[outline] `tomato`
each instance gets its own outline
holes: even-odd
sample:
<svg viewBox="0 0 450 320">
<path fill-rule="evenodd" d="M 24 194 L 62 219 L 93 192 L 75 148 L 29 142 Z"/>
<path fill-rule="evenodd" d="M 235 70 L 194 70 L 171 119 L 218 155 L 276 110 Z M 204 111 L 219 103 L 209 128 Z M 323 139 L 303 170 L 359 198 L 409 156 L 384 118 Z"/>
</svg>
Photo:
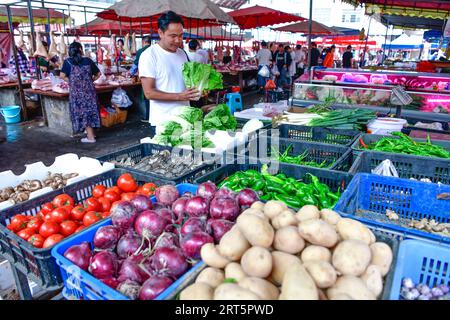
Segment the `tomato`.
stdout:
<svg viewBox="0 0 450 320">
<path fill-rule="evenodd" d="M 43 205 L 42 204 L 41 211 L 45 214 L 49 213 L 56 208 L 53 204 L 52 202 L 48 202 Z"/>
<path fill-rule="evenodd" d="M 86 210 L 86 212 L 93 211 L 98 211 L 101 209 L 101 205 L 97 200 L 96 198 L 90 197 L 92 198 L 88 198 L 85 203 L 84 206 Z"/>
<path fill-rule="evenodd" d="M 136 197 L 136 193 L 132 192 L 128 192 L 130 193 L 122 193 L 121 196 L 121 200 L 126 201 L 130 201 Z"/>
<path fill-rule="evenodd" d="M 102 218 L 102 217 L 101 213 L 94 211 L 89 211 L 91 212 L 86 213 L 83 219 L 83 223 L 86 227 L 91 225 L 101 220 Z"/>
<path fill-rule="evenodd" d="M 155 191 L 157 187 L 154 183 L 146 183 L 141 187 L 144 194 L 145 195 L 149 196 L 154 195 Z"/>
<path fill-rule="evenodd" d="M 25 229 L 30 218 L 22 214 L 18 214 L 13 217 L 10 224 L 13 231 L 16 232 Z"/>
<path fill-rule="evenodd" d="M 109 211 L 105 211 L 107 212 L 104 212 L 100 215 L 102 215 L 102 218 L 106 218 L 110 216 L 110 212 Z"/>
<path fill-rule="evenodd" d="M 99 185 L 95 186 L 92 192 L 93 197 L 98 198 L 102 197 L 103 196 L 106 189 L 106 187 L 102 185 Z"/>
<path fill-rule="evenodd" d="M 53 220 L 52 219 L 51 213 L 47 214 L 46 214 L 44 218 L 44 222 L 48 222 Z"/>
<path fill-rule="evenodd" d="M 104 194 L 104 197 L 111 201 L 111 203 L 115 202 L 120 200 L 120 193 L 118 193 L 113 190 L 107 189 Z"/>
<path fill-rule="evenodd" d="M 75 206 L 69 205 L 67 205 L 65 206 L 60 207 L 64 209 L 69 213 L 69 216 L 71 212 L 74 207 Z"/>
<path fill-rule="evenodd" d="M 15 232 L 15 230 L 14 230 L 12 225 L 10 224 L 9 224 L 5 227 L 7 227 L 7 229 L 13 232 Z"/>
<path fill-rule="evenodd" d="M 111 207 L 111 201 L 105 197 L 101 197 L 97 199 L 98 201 L 101 205 L 101 211 L 109 211 Z"/>
<path fill-rule="evenodd" d="M 76 229 L 75 233 L 77 233 L 81 231 L 87 227 L 83 225 L 81 225 Z"/>
<path fill-rule="evenodd" d="M 47 248 L 52 246 L 64 239 L 64 236 L 60 234 L 53 234 L 46 239 L 43 244 L 43 248 Z"/>
<path fill-rule="evenodd" d="M 55 209 L 50 213 L 51 219 L 49 220 L 56 223 L 60 223 L 64 221 L 69 219 L 70 215 L 70 213 L 65 209 L 61 207 Z"/>
<path fill-rule="evenodd" d="M 118 186 L 114 186 L 109 188 L 105 191 L 105 192 L 109 190 L 112 191 L 116 192 L 119 196 L 121 196 L 119 195 L 123 192 Z"/>
<path fill-rule="evenodd" d="M 74 233 L 79 226 L 76 222 L 69 220 L 65 221 L 63 221 L 60 225 L 61 230 L 61 234 L 67 237 L 68 236 Z"/>
<path fill-rule="evenodd" d="M 43 223 L 43 222 L 44 221 L 37 217 L 32 217 L 34 218 L 31 218 L 27 225 L 27 228 L 33 230 L 36 234 L 39 231 L 40 227 Z"/>
<path fill-rule="evenodd" d="M 124 192 L 133 192 L 137 190 L 138 188 L 138 186 L 132 175 L 128 173 L 125 173 L 120 176 L 117 181 L 117 186 Z"/>
<path fill-rule="evenodd" d="M 28 242 L 34 246 L 34 247 L 38 248 L 42 248 L 43 244 L 45 240 L 45 238 L 39 234 L 33 234 L 28 240 Z"/>
<path fill-rule="evenodd" d="M 58 225 L 57 223 L 50 221 L 46 222 L 44 222 L 41 226 L 39 230 L 39 234 L 46 238 L 54 234 L 55 234 L 59 233 L 60 229 L 59 223 Z"/>
<path fill-rule="evenodd" d="M 66 194 L 62 194 L 55 197 L 52 202 L 54 206 L 59 207 L 65 206 L 68 205 L 74 206 L 75 203 L 74 202 L 73 198 Z"/>
<path fill-rule="evenodd" d="M 35 217 L 42 221 L 44 221 L 44 218 L 47 213 L 42 212 L 42 210 L 38 212 Z"/>
<path fill-rule="evenodd" d="M 33 229 L 27 228 L 20 230 L 17 234 L 18 236 L 27 241 L 28 241 L 29 238 L 36 233 Z"/>
<path fill-rule="evenodd" d="M 81 221 L 83 218 L 86 212 L 85 206 L 79 205 L 78 206 L 74 207 L 71 212 L 70 217 L 73 220 Z"/>
</svg>

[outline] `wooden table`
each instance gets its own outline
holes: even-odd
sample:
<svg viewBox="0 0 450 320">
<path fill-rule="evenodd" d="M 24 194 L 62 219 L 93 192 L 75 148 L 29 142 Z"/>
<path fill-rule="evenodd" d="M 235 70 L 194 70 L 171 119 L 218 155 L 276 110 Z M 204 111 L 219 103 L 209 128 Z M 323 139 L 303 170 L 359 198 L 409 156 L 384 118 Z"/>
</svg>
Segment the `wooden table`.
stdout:
<svg viewBox="0 0 450 320">
<path fill-rule="evenodd" d="M 40 95 L 43 108 L 44 116 L 48 124 L 48 127 L 54 129 L 63 134 L 72 136 L 75 134 L 72 129 L 72 122 L 70 118 L 69 99 L 69 93 L 58 93 L 51 91 L 44 91 L 32 89 L 26 89 L 25 92 L 31 94 L 36 94 Z M 141 83 L 137 82 L 137 83 L 122 85 L 108 85 L 96 86 L 96 91 L 100 99 L 100 95 L 112 93 L 115 89 L 120 88 L 124 89 L 136 108 L 141 112 L 143 112 L 145 105 L 141 96 Z M 111 97 L 102 97 L 104 101 L 108 101 L 112 98 Z"/>
</svg>

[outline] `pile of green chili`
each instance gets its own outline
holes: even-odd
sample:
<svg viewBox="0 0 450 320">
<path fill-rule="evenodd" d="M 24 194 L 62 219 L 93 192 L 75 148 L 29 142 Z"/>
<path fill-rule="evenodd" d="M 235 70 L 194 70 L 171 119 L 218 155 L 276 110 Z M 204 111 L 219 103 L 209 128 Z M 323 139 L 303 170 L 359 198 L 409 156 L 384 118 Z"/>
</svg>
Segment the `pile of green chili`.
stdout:
<svg viewBox="0 0 450 320">
<path fill-rule="evenodd" d="M 440 146 L 432 144 L 428 134 L 427 142 L 417 142 L 412 139 L 408 136 L 400 132 L 393 132 L 392 135 L 399 138 L 384 137 L 377 142 L 369 144 L 365 144 L 362 138 L 360 138 L 361 149 L 364 149 L 385 152 L 407 154 L 419 156 L 433 157 L 444 158 L 450 158 L 450 152 L 444 148 Z"/>
<path fill-rule="evenodd" d="M 245 188 L 250 188 L 260 193 L 260 197 L 261 201 L 278 200 L 283 202 L 291 208 L 298 209 L 305 205 L 316 205 L 319 209 L 328 208 L 333 208 L 339 199 L 341 194 L 339 189 L 336 193 L 331 191 L 329 187 L 325 184 L 321 183 L 317 177 L 311 174 L 307 174 L 311 182 L 308 184 L 287 176 L 282 173 L 276 175 L 272 175 L 267 172 L 267 166 L 263 165 L 261 172 L 254 170 L 240 171 L 235 173 L 227 178 L 218 185 L 219 188 L 226 187 L 236 192 L 238 192 Z"/>
<path fill-rule="evenodd" d="M 272 149 L 272 159 L 273 159 L 279 162 L 307 166 L 319 168 L 330 168 L 334 164 L 336 160 L 332 161 L 328 159 L 323 160 L 321 163 L 314 161 L 306 161 L 309 155 L 309 151 L 305 150 L 302 154 L 295 156 L 290 156 L 289 153 L 293 146 L 289 145 L 283 153 L 279 153 L 279 155 L 276 155 L 276 151 Z"/>
</svg>

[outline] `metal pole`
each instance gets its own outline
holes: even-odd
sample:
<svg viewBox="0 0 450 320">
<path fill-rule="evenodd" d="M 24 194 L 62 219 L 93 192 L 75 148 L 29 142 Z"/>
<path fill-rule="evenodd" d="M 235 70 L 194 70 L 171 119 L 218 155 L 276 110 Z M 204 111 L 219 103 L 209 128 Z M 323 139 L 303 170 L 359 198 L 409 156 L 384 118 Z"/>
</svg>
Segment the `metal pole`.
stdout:
<svg viewBox="0 0 450 320">
<path fill-rule="evenodd" d="M 360 67 L 362 68 L 364 66 L 364 62 L 366 55 L 367 48 L 368 44 L 368 42 L 370 31 L 371 24 L 372 18 L 372 14 L 370 17 L 368 30 L 366 38 L 365 46 L 363 54 L 363 57 L 361 61 L 360 62 Z"/>
<path fill-rule="evenodd" d="M 86 7 L 84 7 L 84 11 L 85 25 L 85 30 L 86 34 L 90 33 L 88 32 L 87 19 Z"/>
<path fill-rule="evenodd" d="M 31 37 L 31 48 L 34 54 L 35 50 L 36 52 L 35 39 L 36 41 L 35 36 L 34 21 L 33 14 L 31 4 L 31 0 L 27 0 L 28 14 L 29 19 L 30 23 Z"/>
<path fill-rule="evenodd" d="M 25 96 L 23 90 L 21 75 L 17 54 L 17 50 L 14 39 L 14 31 L 12 19 L 11 9 L 9 5 L 6 5 L 8 21 L 9 28 L 12 39 L 12 45 L 13 51 L 16 70 L 18 81 L 18 87 L 21 106 L 22 111 L 24 119 L 25 120 L 29 119 L 28 118 L 26 106 Z"/>
<path fill-rule="evenodd" d="M 313 69 L 311 66 L 311 61 L 312 61 L 311 57 L 312 47 L 311 49 L 312 37 L 312 29 L 313 19 L 312 21 L 313 13 L 313 0 L 310 0 L 309 22 L 309 27 L 308 48 L 308 52 L 309 50 L 308 57 L 308 65 L 310 69 L 310 82 L 312 82 L 312 78 L 313 74 L 312 75 Z"/>
<path fill-rule="evenodd" d="M 389 23 L 388 23 L 386 31 L 385 40 L 385 42 L 383 50 L 382 49 L 383 55 L 382 60 L 382 64 L 384 64 L 385 59 L 386 55 L 385 52 L 387 45 L 388 32 L 390 27 Z"/>
</svg>

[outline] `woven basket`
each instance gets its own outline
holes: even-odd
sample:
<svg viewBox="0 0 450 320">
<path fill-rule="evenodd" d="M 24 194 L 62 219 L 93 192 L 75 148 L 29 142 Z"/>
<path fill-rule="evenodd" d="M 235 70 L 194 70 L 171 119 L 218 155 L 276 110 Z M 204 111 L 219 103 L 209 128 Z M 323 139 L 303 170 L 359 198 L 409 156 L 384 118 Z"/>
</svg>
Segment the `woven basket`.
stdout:
<svg viewBox="0 0 450 320">
<path fill-rule="evenodd" d="M 103 117 L 101 118 L 101 122 L 103 127 L 112 127 L 112 126 L 126 122 L 127 116 L 127 112 L 128 111 L 119 109 L 116 105 L 113 105 L 116 111 L 115 113 L 109 113 L 107 117 Z"/>
</svg>

